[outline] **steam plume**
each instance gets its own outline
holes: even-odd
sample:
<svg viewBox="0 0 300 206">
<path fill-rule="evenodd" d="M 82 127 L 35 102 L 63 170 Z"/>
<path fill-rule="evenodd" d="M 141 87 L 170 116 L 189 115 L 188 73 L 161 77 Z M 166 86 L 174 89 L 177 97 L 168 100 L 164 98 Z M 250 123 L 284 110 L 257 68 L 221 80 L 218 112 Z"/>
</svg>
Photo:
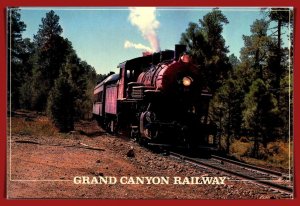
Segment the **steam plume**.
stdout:
<svg viewBox="0 0 300 206">
<path fill-rule="evenodd" d="M 140 31 L 145 39 L 149 41 L 150 45 L 151 45 L 152 51 L 159 51 L 160 49 L 159 41 L 156 32 L 160 24 L 158 20 L 156 18 L 156 8 L 154 7 L 129 7 L 130 13 L 128 18 L 130 22 L 133 26 L 137 26 Z"/>
<path fill-rule="evenodd" d="M 126 40 L 124 44 L 124 48 L 134 48 L 144 50 L 146 51 L 153 52 L 153 50 L 151 48 L 139 43 L 140 44 L 136 44 L 131 42 L 127 40 Z"/>
</svg>

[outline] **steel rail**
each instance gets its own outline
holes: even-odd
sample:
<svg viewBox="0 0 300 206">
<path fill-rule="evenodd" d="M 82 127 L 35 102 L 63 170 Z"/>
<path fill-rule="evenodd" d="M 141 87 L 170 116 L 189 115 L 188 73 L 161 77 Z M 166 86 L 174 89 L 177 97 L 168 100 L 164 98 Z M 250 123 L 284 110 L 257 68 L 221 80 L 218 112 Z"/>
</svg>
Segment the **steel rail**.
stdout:
<svg viewBox="0 0 300 206">
<path fill-rule="evenodd" d="M 181 159 L 182 160 L 198 165 L 203 165 L 207 167 L 221 171 L 241 178 L 255 182 L 263 185 L 266 186 L 272 187 L 274 189 L 280 190 L 285 192 L 288 193 L 293 193 L 293 189 L 294 188 L 283 185 L 277 184 L 276 183 L 264 180 L 260 180 L 250 176 L 230 170 L 206 163 L 197 159 L 185 156 L 177 153 L 171 152 L 170 151 L 170 155 Z"/>
<path fill-rule="evenodd" d="M 211 157 L 222 161 L 227 162 L 238 165 L 246 167 L 252 169 L 270 174 L 277 176 L 286 176 L 280 172 L 272 170 L 271 170 L 257 166 L 241 162 L 225 158 L 214 155 L 211 155 Z"/>
</svg>

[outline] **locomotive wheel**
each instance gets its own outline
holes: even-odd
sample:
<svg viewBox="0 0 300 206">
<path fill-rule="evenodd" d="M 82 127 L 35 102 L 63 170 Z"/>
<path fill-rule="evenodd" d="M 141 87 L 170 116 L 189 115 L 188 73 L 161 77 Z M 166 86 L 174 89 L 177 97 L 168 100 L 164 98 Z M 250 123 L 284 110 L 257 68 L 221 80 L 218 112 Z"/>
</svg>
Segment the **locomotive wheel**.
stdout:
<svg viewBox="0 0 300 206">
<path fill-rule="evenodd" d="M 158 131 L 155 129 L 150 129 L 146 128 L 145 130 L 144 128 L 144 135 L 148 138 L 152 138 L 150 139 L 157 137 L 158 135 Z"/>
<path fill-rule="evenodd" d="M 157 137 L 158 135 L 158 129 L 153 127 L 152 125 L 155 121 L 156 120 L 156 116 L 154 112 L 148 111 L 144 112 L 143 112 L 140 117 L 140 132 L 142 137 L 149 139 L 153 139 Z"/>
</svg>

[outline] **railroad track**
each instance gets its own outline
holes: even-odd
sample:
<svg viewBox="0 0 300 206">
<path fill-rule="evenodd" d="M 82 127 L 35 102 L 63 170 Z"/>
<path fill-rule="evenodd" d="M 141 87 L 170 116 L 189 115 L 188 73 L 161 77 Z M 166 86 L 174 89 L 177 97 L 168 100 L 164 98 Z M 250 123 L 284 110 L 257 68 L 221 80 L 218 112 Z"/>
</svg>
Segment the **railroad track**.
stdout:
<svg viewBox="0 0 300 206">
<path fill-rule="evenodd" d="M 208 159 L 194 158 L 173 152 L 170 152 L 170 156 L 201 167 L 206 167 L 210 168 L 230 174 L 242 179 L 251 181 L 253 182 L 284 193 L 284 194 L 293 195 L 293 188 L 290 184 L 290 181 L 283 180 L 288 176 L 277 171 L 270 170 L 252 165 L 236 161 L 221 157 L 213 155 Z"/>
</svg>

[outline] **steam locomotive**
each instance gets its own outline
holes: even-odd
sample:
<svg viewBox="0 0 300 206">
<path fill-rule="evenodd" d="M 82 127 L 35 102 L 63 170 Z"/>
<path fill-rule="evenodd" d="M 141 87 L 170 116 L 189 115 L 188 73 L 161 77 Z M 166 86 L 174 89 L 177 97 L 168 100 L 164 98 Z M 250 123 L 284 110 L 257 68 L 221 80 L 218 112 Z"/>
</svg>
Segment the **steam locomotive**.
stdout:
<svg viewBox="0 0 300 206">
<path fill-rule="evenodd" d="M 209 122 L 208 113 L 209 101 L 212 95 L 208 91 L 204 89 L 200 80 L 199 69 L 192 63 L 191 58 L 186 52 L 186 45 L 175 45 L 175 51 L 168 50 L 132 59 L 119 64 L 120 73 L 109 76 L 103 81 L 96 85 L 94 89 L 94 94 L 93 115 L 101 126 L 110 132 L 114 132 L 122 130 L 129 131 L 131 136 L 141 143 L 179 147 L 191 148 L 198 147 L 211 147 L 215 145 L 215 140 L 214 135 L 215 131 L 213 123 Z"/>
</svg>

